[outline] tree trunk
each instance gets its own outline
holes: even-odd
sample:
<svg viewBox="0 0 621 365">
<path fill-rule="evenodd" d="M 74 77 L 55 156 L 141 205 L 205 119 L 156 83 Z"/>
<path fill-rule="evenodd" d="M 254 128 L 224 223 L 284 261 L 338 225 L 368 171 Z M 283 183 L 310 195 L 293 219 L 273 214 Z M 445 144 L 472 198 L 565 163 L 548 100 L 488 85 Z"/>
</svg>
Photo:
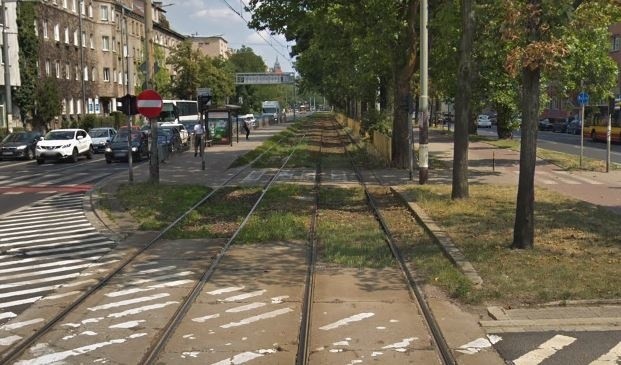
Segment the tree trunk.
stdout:
<svg viewBox="0 0 621 365">
<path fill-rule="evenodd" d="M 537 120 L 539 111 L 540 83 L 540 69 L 538 68 L 533 70 L 526 68 L 522 71 L 522 95 L 521 110 L 522 114 L 520 164 L 520 168 L 513 242 L 511 247 L 518 249 L 529 249 L 534 247 L 534 204 L 535 200 L 534 181 L 536 162 L 537 134 L 538 132 Z"/>
<path fill-rule="evenodd" d="M 404 32 L 402 42 L 403 47 L 398 47 L 400 50 L 407 49 L 407 54 L 405 60 L 401 62 L 397 61 L 395 72 L 395 94 L 393 120 L 392 151 L 392 162 L 395 167 L 404 169 L 409 167 L 409 157 L 412 152 L 409 148 L 408 138 L 409 134 L 408 106 L 411 101 L 411 80 L 415 70 L 416 62 L 416 47 L 415 46 L 417 19 L 419 4 L 418 0 L 410 0 L 407 5 L 407 30 Z M 396 57 L 397 60 L 404 58 Z"/>
<path fill-rule="evenodd" d="M 458 92 L 456 93 L 455 114 L 454 148 L 453 167 L 452 190 L 452 199 L 465 199 L 469 198 L 468 171 L 469 121 L 471 112 L 470 109 L 470 101 L 472 93 L 471 83 L 472 77 L 472 53 L 474 29 L 474 17 L 473 4 L 474 0 L 462 0 L 461 5 L 461 11 L 462 31 L 460 41 L 460 59 L 458 69 Z"/>
</svg>

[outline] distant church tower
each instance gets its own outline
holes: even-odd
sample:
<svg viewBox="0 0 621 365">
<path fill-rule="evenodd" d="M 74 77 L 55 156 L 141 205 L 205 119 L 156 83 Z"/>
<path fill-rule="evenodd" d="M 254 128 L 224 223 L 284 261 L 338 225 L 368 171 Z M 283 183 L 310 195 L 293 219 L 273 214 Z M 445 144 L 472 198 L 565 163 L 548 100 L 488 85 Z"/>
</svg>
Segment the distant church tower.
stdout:
<svg viewBox="0 0 621 365">
<path fill-rule="evenodd" d="M 278 61 L 278 59 L 277 57 L 273 68 L 273 73 L 280 74 L 282 73 L 282 70 L 280 65 Z"/>
</svg>

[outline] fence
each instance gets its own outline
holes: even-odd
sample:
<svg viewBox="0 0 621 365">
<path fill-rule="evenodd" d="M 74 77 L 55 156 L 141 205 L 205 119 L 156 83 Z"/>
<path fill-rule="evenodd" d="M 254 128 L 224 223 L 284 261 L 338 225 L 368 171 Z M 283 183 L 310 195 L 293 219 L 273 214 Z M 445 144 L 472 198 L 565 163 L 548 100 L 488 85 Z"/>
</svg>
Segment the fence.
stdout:
<svg viewBox="0 0 621 365">
<path fill-rule="evenodd" d="M 370 142 L 373 152 L 389 164 L 392 159 L 392 150 L 391 137 L 385 135 L 379 132 L 374 131 Z M 361 123 L 354 119 L 348 117 L 342 114 L 337 114 L 336 117 L 337 121 L 343 126 L 351 129 L 353 137 L 356 139 L 360 139 L 360 131 Z"/>
</svg>

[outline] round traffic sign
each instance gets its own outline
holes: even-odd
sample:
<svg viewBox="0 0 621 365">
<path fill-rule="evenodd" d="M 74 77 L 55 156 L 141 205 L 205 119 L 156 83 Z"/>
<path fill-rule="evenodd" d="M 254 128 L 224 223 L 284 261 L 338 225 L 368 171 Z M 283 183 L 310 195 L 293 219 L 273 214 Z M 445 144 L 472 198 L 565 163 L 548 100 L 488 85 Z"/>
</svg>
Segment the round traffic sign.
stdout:
<svg viewBox="0 0 621 365">
<path fill-rule="evenodd" d="M 148 89 L 141 92 L 137 97 L 137 108 L 139 113 L 149 118 L 155 118 L 159 116 L 161 112 L 162 106 L 162 98 L 155 90 Z"/>
</svg>

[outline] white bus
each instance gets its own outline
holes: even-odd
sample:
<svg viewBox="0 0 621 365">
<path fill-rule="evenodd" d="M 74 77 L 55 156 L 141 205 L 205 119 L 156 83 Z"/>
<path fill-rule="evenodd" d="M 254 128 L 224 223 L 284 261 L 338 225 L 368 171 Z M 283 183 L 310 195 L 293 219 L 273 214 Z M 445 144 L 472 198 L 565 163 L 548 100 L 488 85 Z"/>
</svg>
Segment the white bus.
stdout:
<svg viewBox="0 0 621 365">
<path fill-rule="evenodd" d="M 180 123 L 184 121 L 195 121 L 199 119 L 198 102 L 193 100 L 163 100 L 162 109 L 160 116 L 160 120 L 163 122 L 175 122 Z"/>
</svg>

